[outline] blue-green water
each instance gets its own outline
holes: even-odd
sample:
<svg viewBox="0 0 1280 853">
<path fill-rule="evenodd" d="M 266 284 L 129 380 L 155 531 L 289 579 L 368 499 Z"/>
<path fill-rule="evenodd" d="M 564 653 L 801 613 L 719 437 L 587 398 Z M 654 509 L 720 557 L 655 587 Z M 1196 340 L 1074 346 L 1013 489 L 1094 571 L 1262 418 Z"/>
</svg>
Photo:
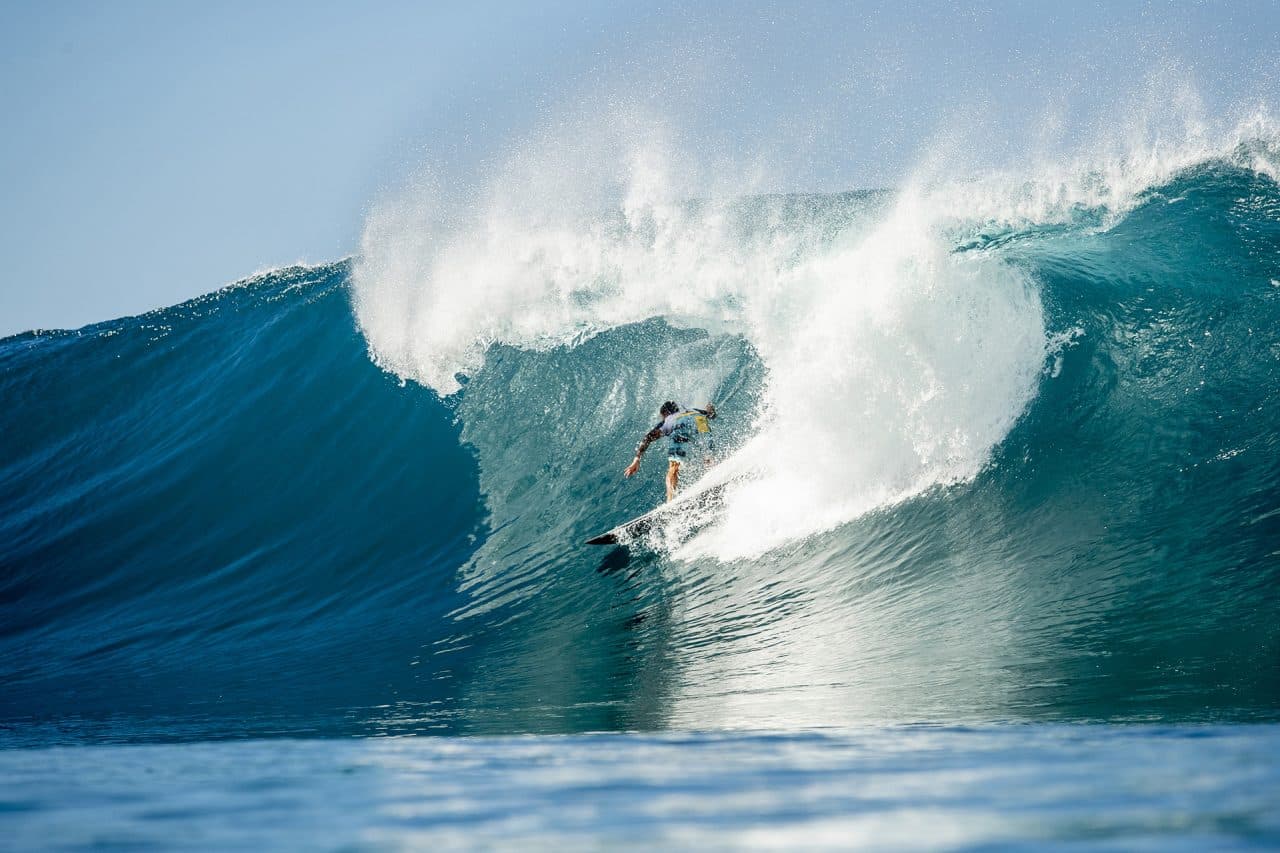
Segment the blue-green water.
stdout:
<svg viewBox="0 0 1280 853">
<path fill-rule="evenodd" d="M 534 737 L 293 740 L 57 748 L 0 752 L 0 794 L 9 843 L 17 847 L 262 849 L 473 849 L 519 842 L 526 848 L 810 849 L 862 847 L 908 849 L 1096 846 L 1132 850 L 1273 849 L 1280 841 L 1280 772 L 1274 762 L 1280 731 L 1271 726 L 1038 726 L 962 728 L 904 727 L 798 734 L 606 734 Z"/>
<path fill-rule="evenodd" d="M 357 260 L 272 272 L 176 307 L 73 331 L 26 333 L 0 342 L 0 824 L 17 845 L 392 846 L 532 840 L 550 844 L 788 845 L 889 839 L 891 846 L 959 846 L 1083 840 L 1123 846 L 1277 845 L 1276 722 L 1280 714 L 1280 210 L 1272 141 L 1266 137 L 1182 166 L 1131 192 L 1036 204 L 1035 187 L 993 203 L 980 185 L 925 192 L 755 197 L 635 209 L 568 224 L 501 224 L 419 241 L 374 216 Z M 579 543 L 659 501 L 663 460 L 653 451 L 635 480 L 620 475 L 660 401 L 717 402 L 720 461 L 707 476 L 729 483 L 723 505 L 625 548 L 598 549 Z"/>
</svg>

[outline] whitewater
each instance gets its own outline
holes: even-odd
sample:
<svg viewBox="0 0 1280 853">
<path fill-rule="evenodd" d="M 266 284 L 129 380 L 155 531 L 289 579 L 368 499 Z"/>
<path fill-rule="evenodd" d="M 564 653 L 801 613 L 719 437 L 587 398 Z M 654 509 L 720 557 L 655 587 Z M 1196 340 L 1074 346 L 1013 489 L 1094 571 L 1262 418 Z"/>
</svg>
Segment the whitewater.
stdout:
<svg viewBox="0 0 1280 853">
<path fill-rule="evenodd" d="M 181 305 L 71 331 L 35 331 L 0 340 L 0 761 L 0 818 L 25 842 L 152 844 L 167 837 L 148 806 L 102 824 L 93 802 L 144 802 L 177 815 L 211 789 L 231 808 L 254 810 L 258 791 L 284 787 L 303 805 L 236 829 L 192 817 L 204 847 L 312 841 L 360 846 L 501 843 L 512 827 L 474 804 L 496 794 L 542 846 L 620 841 L 758 847 L 880 839 L 925 847 L 1102 839 L 1115 844 L 1266 845 L 1280 840 L 1273 755 L 1280 744 L 1280 130 L 1262 108 L 1230 122 L 1135 134 L 1061 158 L 965 171 L 940 155 L 891 188 L 840 192 L 778 191 L 764 175 L 703 158 L 658 122 L 615 118 L 590 131 L 560 123 L 530 134 L 467 186 L 449 186 L 427 168 L 370 207 L 357 255 L 334 263 L 269 271 Z M 676 519 L 630 547 L 592 549 L 581 542 L 661 501 L 661 454 L 650 453 L 635 480 L 621 474 L 664 399 L 717 404 L 720 459 L 691 489 L 727 483 L 723 504 Z M 1165 818 L 1185 791 L 1168 780 L 1198 774 L 1204 795 L 1178 825 Z M 50 767 L 94 768 L 93 782 L 71 797 Z M 754 809 L 742 805 L 787 772 L 795 790 Z M 189 775 L 140 783 L 137 768 L 187 763 Z M 547 818 L 547 805 L 581 793 L 593 806 Z M 937 835 L 909 831 L 920 813 L 939 818 Z M 431 806 L 413 812 L 404 798 L 425 786 Z M 363 816 L 344 822 L 328 812 L 334 801 Z M 658 813 L 639 840 L 625 829 Z M 695 765 L 695 781 L 660 768 Z"/>
</svg>

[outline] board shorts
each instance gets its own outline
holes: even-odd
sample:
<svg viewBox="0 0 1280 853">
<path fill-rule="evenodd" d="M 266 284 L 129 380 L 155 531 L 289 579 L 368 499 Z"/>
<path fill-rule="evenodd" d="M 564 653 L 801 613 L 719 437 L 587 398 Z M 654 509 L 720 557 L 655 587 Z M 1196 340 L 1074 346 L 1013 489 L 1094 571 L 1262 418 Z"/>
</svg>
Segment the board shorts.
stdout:
<svg viewBox="0 0 1280 853">
<path fill-rule="evenodd" d="M 698 438 L 694 438 L 684 442 L 678 442 L 672 439 L 669 445 L 668 454 L 668 462 L 683 463 L 690 461 L 702 462 L 713 451 L 713 447 L 709 439 L 705 440 Z"/>
</svg>

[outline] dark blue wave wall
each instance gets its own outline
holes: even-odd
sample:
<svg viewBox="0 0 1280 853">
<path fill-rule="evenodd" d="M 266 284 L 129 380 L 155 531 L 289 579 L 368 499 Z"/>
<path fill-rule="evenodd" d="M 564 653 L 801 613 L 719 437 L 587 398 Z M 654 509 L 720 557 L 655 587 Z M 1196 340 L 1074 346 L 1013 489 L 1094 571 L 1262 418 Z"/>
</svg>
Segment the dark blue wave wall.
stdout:
<svg viewBox="0 0 1280 853">
<path fill-rule="evenodd" d="M 460 600 L 449 571 L 470 553 L 482 524 L 472 455 L 460 445 L 452 414 L 431 392 L 399 385 L 370 364 L 347 307 L 345 263 L 312 270 L 287 270 L 177 307 L 72 332 L 25 334 L 0 343 L 0 567 L 0 715 L 7 719 L 100 718 L 113 715 L 259 717 L 396 701 L 409 660 L 441 635 L 445 613 Z M 429 681 L 413 698 L 433 696 Z"/>
</svg>

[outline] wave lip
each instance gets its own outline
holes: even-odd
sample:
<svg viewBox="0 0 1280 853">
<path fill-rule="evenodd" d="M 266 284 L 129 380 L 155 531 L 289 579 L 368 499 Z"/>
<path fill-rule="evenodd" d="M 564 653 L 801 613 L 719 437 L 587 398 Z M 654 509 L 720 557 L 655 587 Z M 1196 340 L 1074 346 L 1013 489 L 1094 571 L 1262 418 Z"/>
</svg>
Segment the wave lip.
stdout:
<svg viewBox="0 0 1280 853">
<path fill-rule="evenodd" d="M 881 194 L 851 194 L 835 200 L 768 197 L 729 201 L 673 202 L 633 185 L 622 208 L 597 220 L 527 224 L 496 211 L 471 230 L 424 240 L 399 206 L 373 215 L 353 278 L 356 314 L 378 364 L 447 394 L 459 391 L 462 378 L 481 373 L 491 347 L 511 346 L 535 352 L 578 343 L 602 332 L 652 320 L 743 338 L 761 360 L 768 379 L 759 400 L 760 441 L 745 446 L 727 463 L 750 480 L 730 497 L 727 533 L 704 536 L 699 548 L 727 559 L 767 550 L 933 486 L 971 478 L 1026 406 L 1045 356 L 1046 332 L 1035 287 L 1022 271 L 993 256 L 954 255 L 924 197 L 906 196 L 886 204 Z M 675 375 L 661 396 L 679 392 L 698 400 L 712 398 L 726 377 L 721 374 L 694 388 Z M 776 453 L 768 436 L 782 434 L 804 452 Z"/>
</svg>

